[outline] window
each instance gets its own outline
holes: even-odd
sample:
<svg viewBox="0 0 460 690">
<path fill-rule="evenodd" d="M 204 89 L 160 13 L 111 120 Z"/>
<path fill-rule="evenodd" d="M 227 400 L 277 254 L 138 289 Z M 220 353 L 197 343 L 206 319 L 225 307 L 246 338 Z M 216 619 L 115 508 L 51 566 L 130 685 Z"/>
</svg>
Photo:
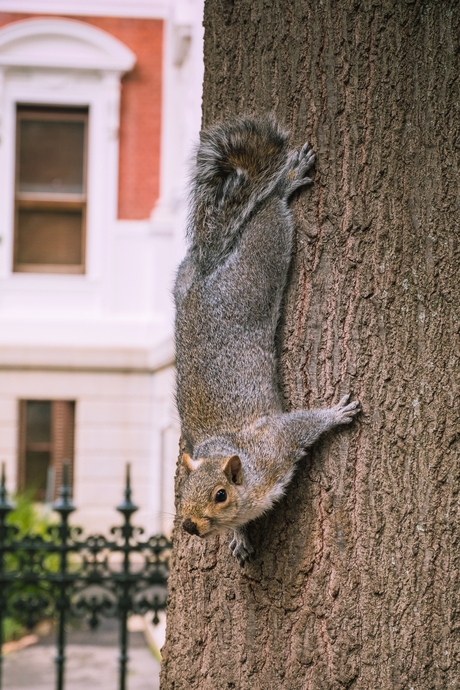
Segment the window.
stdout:
<svg viewBox="0 0 460 690">
<path fill-rule="evenodd" d="M 69 473 L 71 478 L 73 474 L 74 436 L 75 402 L 68 401 L 20 400 L 19 422 L 18 490 L 31 490 L 36 500 L 54 500 L 57 495 L 57 488 L 61 485 L 63 460 L 70 461 Z"/>
<path fill-rule="evenodd" d="M 72 108 L 17 105 L 16 137 L 15 222 L 14 251 L 14 272 L 52 273 L 85 273 L 86 187 L 86 165 L 88 108 Z"/>
</svg>

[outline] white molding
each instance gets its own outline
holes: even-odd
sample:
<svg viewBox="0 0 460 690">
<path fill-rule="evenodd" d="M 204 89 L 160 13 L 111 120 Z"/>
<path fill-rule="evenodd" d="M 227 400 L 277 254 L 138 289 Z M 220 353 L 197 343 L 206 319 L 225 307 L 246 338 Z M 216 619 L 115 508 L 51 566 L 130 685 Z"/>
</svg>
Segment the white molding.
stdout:
<svg viewBox="0 0 460 690">
<path fill-rule="evenodd" d="M 31 346 L 0 346 L 0 371 L 40 371 L 106 373 L 137 373 L 152 374 L 163 369 L 174 365 L 175 357 L 174 346 L 172 338 L 167 338 L 148 349 L 140 347 L 115 347 L 109 348 L 85 347 L 48 347 L 35 345 Z"/>
<path fill-rule="evenodd" d="M 174 244 L 173 252 L 174 264 L 178 264 L 185 252 L 185 241 L 184 230 L 186 226 L 187 206 L 187 182 L 189 170 L 189 161 L 194 150 L 201 126 L 201 102 L 204 66 L 203 61 L 203 42 L 204 30 L 202 24 L 204 0 L 171 0 L 172 14 L 170 21 L 165 22 L 163 50 L 163 78 L 160 189 L 160 197 L 151 215 L 152 232 L 158 236 L 172 233 Z"/>
<path fill-rule="evenodd" d="M 135 54 L 117 39 L 105 32 L 86 23 L 68 19 L 55 19 L 40 18 L 16 21 L 0 30 L 0 65 L 33 68 L 108 70 L 123 73 L 133 68 L 136 60 Z"/>
<path fill-rule="evenodd" d="M 86 275 L 73 276 L 72 284 L 100 280 L 104 271 L 107 248 L 108 226 L 116 220 L 118 181 L 118 140 L 115 134 L 118 128 L 119 79 L 108 73 L 79 73 L 69 70 L 49 70 L 18 68 L 6 70 L 3 93 L 0 98 L 3 103 L 2 144 L 0 151 L 0 174 L 4 182 L 0 190 L 0 233 L 2 240 L 0 247 L 0 277 L 12 280 L 11 286 L 24 283 L 39 286 L 45 283 L 53 282 L 60 285 L 67 281 L 68 276 L 13 273 L 11 264 L 13 231 L 15 144 L 15 113 L 16 103 L 58 104 L 89 107 L 90 112 L 88 154 L 87 267 Z M 108 113 L 112 113 L 112 117 L 108 118 Z"/>
<path fill-rule="evenodd" d="M 174 66 L 179 68 L 183 66 L 190 54 L 191 44 L 193 37 L 193 27 L 189 25 L 176 24 L 173 28 L 174 37 L 173 40 L 173 55 L 172 57 Z"/>
<path fill-rule="evenodd" d="M 46 14 L 64 14 L 76 16 L 106 16 L 140 18 L 155 18 L 164 19 L 168 17 L 170 13 L 171 4 L 170 0 L 131 0 L 127 2 L 123 0 L 40 0 L 39 4 L 37 0 L 0 0 L 0 11 L 32 13 L 40 12 Z"/>
</svg>

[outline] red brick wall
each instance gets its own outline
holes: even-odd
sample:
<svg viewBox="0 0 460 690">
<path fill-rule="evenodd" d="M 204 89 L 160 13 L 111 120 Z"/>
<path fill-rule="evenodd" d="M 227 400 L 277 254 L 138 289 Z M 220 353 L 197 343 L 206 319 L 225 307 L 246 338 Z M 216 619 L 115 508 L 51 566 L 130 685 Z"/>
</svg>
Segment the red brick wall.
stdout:
<svg viewBox="0 0 460 690">
<path fill-rule="evenodd" d="M 161 116 L 162 58 L 163 20 L 108 17 L 66 17 L 85 22 L 103 30 L 117 38 L 134 52 L 137 57 L 135 68 L 122 79 L 120 136 L 119 185 L 119 198 L 118 215 L 120 219 L 143 219 L 148 218 L 159 194 Z M 45 15 L 0 12 L 0 27 L 12 22 L 24 19 L 34 18 Z"/>
</svg>

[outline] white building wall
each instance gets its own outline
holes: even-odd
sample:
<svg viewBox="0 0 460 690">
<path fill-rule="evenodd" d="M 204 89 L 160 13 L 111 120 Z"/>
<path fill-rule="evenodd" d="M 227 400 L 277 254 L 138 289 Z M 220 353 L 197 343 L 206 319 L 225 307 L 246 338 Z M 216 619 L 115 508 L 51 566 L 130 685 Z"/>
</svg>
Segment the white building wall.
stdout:
<svg viewBox="0 0 460 690">
<path fill-rule="evenodd" d="M 72 519 L 89 531 L 105 532 L 118 517 L 114 509 L 121 501 L 127 462 L 131 464 L 133 499 L 140 508 L 135 521 L 144 526 L 149 533 L 171 532 L 174 507 L 174 477 L 179 433 L 173 401 L 174 369 L 166 358 L 151 362 L 139 352 L 112 350 L 110 359 L 103 361 L 103 351 L 83 352 L 77 348 L 66 356 L 63 350 L 52 352 L 46 347 L 35 352 L 34 364 L 28 369 L 26 350 L 3 348 L 0 352 L 0 458 L 6 465 L 9 491 L 14 492 L 16 485 L 19 399 L 76 400 L 74 483 L 74 501 L 79 510 Z M 78 364 L 75 371 L 66 364 L 66 359 Z"/>
<path fill-rule="evenodd" d="M 1 128 L 0 167 L 3 194 L 0 206 L 0 459 L 6 461 L 9 490 L 15 490 L 18 446 L 18 400 L 23 399 L 61 399 L 76 400 L 75 473 L 74 500 L 78 508 L 72 519 L 91 532 L 102 532 L 117 522 L 116 504 L 121 503 L 126 462 L 131 462 L 133 499 L 140 509 L 133 520 L 151 532 L 170 531 L 174 509 L 174 476 L 178 447 L 179 427 L 174 406 L 174 379 L 172 335 L 173 317 L 171 290 L 176 266 L 184 252 L 185 182 L 192 141 L 197 139 L 201 116 L 202 52 L 202 0 L 134 0 L 130 4 L 99 0 L 90 3 L 73 0 L 0 0 L 0 11 L 109 15 L 160 17 L 165 21 L 162 145 L 160 199 L 149 221 L 119 221 L 116 217 L 118 143 L 114 134 L 117 129 L 120 65 L 116 74 L 90 68 L 33 67 L 0 68 L 0 124 Z M 23 100 L 43 102 L 89 104 L 92 111 L 92 196 L 94 233 L 89 246 L 88 273 L 84 276 L 13 274 L 11 270 L 12 202 L 14 159 L 14 102 Z"/>
</svg>

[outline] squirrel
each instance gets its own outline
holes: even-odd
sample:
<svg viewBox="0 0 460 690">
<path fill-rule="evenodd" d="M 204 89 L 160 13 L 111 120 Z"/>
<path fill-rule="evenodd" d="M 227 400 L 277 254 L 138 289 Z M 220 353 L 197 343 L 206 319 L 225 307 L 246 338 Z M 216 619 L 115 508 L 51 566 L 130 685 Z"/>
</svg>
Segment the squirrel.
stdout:
<svg viewBox="0 0 460 690">
<path fill-rule="evenodd" d="M 191 199 L 187 229 L 189 249 L 179 268 L 174 289 L 177 381 L 176 399 L 186 451 L 182 456 L 187 474 L 181 489 L 182 528 L 189 534 L 207 538 L 233 528 L 235 534 L 229 548 L 242 566 L 254 551 L 245 530 L 247 524 L 267 511 L 282 497 L 305 450 L 325 432 L 338 425 L 350 423 L 359 410 L 359 400 L 348 404 L 349 395 L 344 396 L 337 405 L 329 409 L 284 411 L 278 381 L 275 338 L 293 245 L 293 222 L 288 204 L 293 192 L 312 183 L 306 175 L 316 159 L 308 142 L 298 151 L 288 149 L 288 135 L 271 115 L 259 118 L 244 116 L 212 126 L 201 133 L 191 185 Z"/>
</svg>

